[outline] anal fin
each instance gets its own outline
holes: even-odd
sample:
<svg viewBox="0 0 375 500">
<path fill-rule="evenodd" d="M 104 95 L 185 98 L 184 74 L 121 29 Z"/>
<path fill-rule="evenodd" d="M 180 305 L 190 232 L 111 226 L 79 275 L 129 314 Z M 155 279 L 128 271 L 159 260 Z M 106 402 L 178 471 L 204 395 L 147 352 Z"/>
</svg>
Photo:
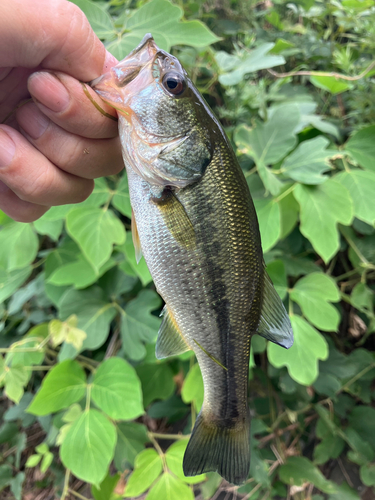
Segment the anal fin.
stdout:
<svg viewBox="0 0 375 500">
<path fill-rule="evenodd" d="M 264 271 L 264 275 L 263 300 L 260 320 L 257 333 L 268 340 L 281 346 L 288 349 L 293 345 L 293 333 L 289 317 L 282 302 L 273 285 L 266 271 Z"/>
<path fill-rule="evenodd" d="M 162 314 L 163 320 L 159 330 L 155 351 L 156 358 L 160 359 L 181 354 L 191 349 L 183 337 L 172 315 L 165 305 Z"/>
<path fill-rule="evenodd" d="M 142 257 L 142 252 L 140 240 L 136 222 L 134 214 L 134 212 L 132 209 L 131 227 L 133 244 L 135 249 L 135 255 L 137 263 L 138 264 Z"/>
</svg>

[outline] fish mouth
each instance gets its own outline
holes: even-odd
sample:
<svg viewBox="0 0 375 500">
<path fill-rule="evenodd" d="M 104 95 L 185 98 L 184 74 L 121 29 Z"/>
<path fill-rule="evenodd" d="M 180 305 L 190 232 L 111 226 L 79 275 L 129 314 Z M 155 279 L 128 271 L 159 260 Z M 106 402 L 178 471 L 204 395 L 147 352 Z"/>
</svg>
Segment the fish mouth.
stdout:
<svg viewBox="0 0 375 500">
<path fill-rule="evenodd" d="M 104 101 L 121 111 L 118 107 L 119 104 L 124 104 L 124 97 L 120 90 L 133 81 L 145 67 L 150 66 L 154 60 L 156 55 L 160 50 L 156 44 L 151 34 L 147 33 L 138 46 L 125 58 L 108 72 L 90 82 L 90 86 L 97 92 Z M 150 71 L 148 75 L 144 75 L 143 80 L 150 79 Z M 148 82 L 140 82 L 141 87 Z"/>
</svg>

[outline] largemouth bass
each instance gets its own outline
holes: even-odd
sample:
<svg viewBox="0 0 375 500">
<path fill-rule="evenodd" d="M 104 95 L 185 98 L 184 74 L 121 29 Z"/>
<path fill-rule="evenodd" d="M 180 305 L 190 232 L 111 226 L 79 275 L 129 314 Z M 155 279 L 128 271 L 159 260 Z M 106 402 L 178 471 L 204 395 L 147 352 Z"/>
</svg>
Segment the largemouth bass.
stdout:
<svg viewBox="0 0 375 500">
<path fill-rule="evenodd" d="M 165 301 L 164 315 L 156 346 L 156 355 L 159 359 L 194 350 L 201 369 L 204 383 L 204 404 L 198 416 L 184 456 L 183 467 L 185 475 L 191 476 L 214 470 L 231 483 L 240 484 L 248 477 L 250 462 L 250 417 L 247 399 L 250 346 L 251 336 L 256 333 L 287 348 L 294 342 L 290 321 L 282 303 L 265 271 L 256 214 L 245 178 L 222 128 L 176 58 L 157 47 L 151 35 L 146 35 L 140 45 L 108 73 L 92 82 L 93 87 L 103 99 L 119 112 L 119 128 L 133 211 L 132 232 L 138 258 L 143 254 L 159 293 Z"/>
</svg>

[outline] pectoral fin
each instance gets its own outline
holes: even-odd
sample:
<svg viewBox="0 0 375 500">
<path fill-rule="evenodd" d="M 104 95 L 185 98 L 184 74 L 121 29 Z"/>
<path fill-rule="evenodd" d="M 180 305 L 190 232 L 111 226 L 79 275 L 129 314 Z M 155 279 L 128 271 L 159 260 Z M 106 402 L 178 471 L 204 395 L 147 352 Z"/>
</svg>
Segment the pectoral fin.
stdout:
<svg viewBox="0 0 375 500">
<path fill-rule="evenodd" d="M 187 248 L 194 248 L 196 241 L 196 237 L 194 228 L 184 207 L 172 190 L 167 188 L 163 192 L 160 198 L 154 198 L 153 200 L 158 206 L 163 219 L 166 224 L 168 229 L 176 241 L 183 246 Z"/>
<path fill-rule="evenodd" d="M 135 249 L 135 255 L 137 263 L 138 264 L 142 257 L 142 252 L 140 240 L 136 222 L 134 214 L 134 212 L 132 209 L 131 227 L 133 244 Z"/>
<path fill-rule="evenodd" d="M 181 354 L 191 349 L 183 337 L 172 315 L 166 305 L 162 311 L 163 319 L 159 332 L 156 344 L 155 353 L 157 359 L 160 359 Z"/>
<path fill-rule="evenodd" d="M 257 333 L 268 340 L 281 346 L 288 349 L 293 345 L 293 333 L 289 317 L 282 302 L 273 285 L 271 280 L 265 270 L 264 275 L 263 302 L 260 321 Z"/>
</svg>

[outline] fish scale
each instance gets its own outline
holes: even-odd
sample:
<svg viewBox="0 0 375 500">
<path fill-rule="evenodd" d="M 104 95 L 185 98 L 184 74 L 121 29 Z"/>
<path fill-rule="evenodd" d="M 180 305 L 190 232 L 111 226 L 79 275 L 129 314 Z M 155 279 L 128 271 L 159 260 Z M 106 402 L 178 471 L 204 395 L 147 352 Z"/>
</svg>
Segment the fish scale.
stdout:
<svg viewBox="0 0 375 500">
<path fill-rule="evenodd" d="M 195 475 L 209 471 L 217 471 L 230 482 L 240 485 L 248 475 L 250 463 L 250 417 L 247 399 L 250 346 L 251 336 L 256 333 L 287 348 L 292 345 L 293 337 L 289 319 L 282 303 L 264 269 L 260 237 L 256 214 L 246 181 L 232 149 L 220 125 L 176 58 L 158 48 L 150 35 L 146 35 L 140 45 L 110 72 L 93 82 L 93 88 L 119 112 L 119 129 L 133 213 L 132 230 L 138 258 L 143 253 L 158 292 L 165 301 L 164 316 L 156 345 L 156 356 L 160 358 L 176 355 L 191 349 L 195 352 L 202 374 L 204 386 L 204 400 L 185 453 L 183 467 L 185 475 Z"/>
</svg>

